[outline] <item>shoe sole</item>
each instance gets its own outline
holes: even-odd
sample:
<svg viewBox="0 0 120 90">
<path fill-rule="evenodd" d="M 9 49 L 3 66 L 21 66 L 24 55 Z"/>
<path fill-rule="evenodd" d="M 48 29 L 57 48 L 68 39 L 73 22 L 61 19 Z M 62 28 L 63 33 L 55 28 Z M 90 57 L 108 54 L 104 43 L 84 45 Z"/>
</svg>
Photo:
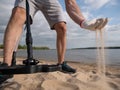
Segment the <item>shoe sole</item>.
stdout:
<svg viewBox="0 0 120 90">
<path fill-rule="evenodd" d="M 77 72 L 70 72 L 62 70 L 60 71 L 64 73 L 73 74 Z"/>
</svg>

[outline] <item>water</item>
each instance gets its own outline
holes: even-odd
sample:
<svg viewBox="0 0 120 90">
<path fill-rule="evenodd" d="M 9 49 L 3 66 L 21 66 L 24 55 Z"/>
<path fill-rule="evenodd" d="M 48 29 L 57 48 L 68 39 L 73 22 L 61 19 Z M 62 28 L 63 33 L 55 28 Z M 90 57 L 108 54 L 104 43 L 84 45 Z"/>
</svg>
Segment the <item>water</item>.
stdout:
<svg viewBox="0 0 120 90">
<path fill-rule="evenodd" d="M 68 50 L 66 51 L 65 60 L 70 61 L 84 62 L 87 63 L 97 63 L 96 59 L 97 55 L 97 50 L 95 49 L 78 49 L 74 50 Z M 106 64 L 109 64 L 116 65 L 120 66 L 120 49 L 106 49 L 105 52 L 106 50 L 105 54 L 106 52 L 105 58 L 106 56 Z M 49 60 L 57 60 L 57 54 L 56 50 L 35 50 L 33 51 L 34 55 L 34 58 L 38 59 Z M 17 57 L 22 57 L 26 58 L 27 55 L 26 50 L 19 50 L 17 53 Z M 2 56 L 2 51 L 0 51 L 0 56 Z"/>
</svg>

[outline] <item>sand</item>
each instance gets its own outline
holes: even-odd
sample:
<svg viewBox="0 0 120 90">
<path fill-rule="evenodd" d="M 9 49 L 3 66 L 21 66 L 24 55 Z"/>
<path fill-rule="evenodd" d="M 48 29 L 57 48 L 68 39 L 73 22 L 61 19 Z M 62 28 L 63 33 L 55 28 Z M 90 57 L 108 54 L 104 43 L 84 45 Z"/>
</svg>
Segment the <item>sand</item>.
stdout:
<svg viewBox="0 0 120 90">
<path fill-rule="evenodd" d="M 92 64 L 73 62 L 68 62 L 68 64 L 77 69 L 77 72 L 73 74 L 60 72 L 60 71 L 46 73 L 42 73 L 28 74 L 14 75 L 14 79 L 12 83 L 3 87 L 0 88 L 0 90 L 120 90 L 120 67 L 116 67 L 108 66 L 106 68 L 106 77 L 102 76 L 97 73 L 97 64 Z M 57 62 L 51 61 L 42 61 L 41 59 L 43 65 L 44 64 L 52 64 Z M 17 59 L 17 63 L 21 63 L 22 59 Z M 1 61 L 2 59 L 2 58 L 0 59 Z"/>
</svg>

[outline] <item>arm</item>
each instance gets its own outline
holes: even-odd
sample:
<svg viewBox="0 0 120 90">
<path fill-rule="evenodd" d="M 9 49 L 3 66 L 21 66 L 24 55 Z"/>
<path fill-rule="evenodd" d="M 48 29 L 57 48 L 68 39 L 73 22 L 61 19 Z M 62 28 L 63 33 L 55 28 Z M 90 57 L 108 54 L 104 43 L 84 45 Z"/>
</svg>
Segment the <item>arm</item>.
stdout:
<svg viewBox="0 0 120 90">
<path fill-rule="evenodd" d="M 76 0 L 65 0 L 66 8 L 67 12 L 73 21 L 80 25 L 83 20 L 85 20 L 85 19 L 81 12 L 79 7 L 76 2 Z"/>
<path fill-rule="evenodd" d="M 106 18 L 102 18 L 94 19 L 89 21 L 85 20 L 85 19 L 81 12 L 79 7 L 76 2 L 76 0 L 65 0 L 66 8 L 67 12 L 73 21 L 75 22 L 83 28 L 86 29 L 91 30 L 95 30 L 99 29 L 99 30 L 105 27 L 108 22 L 108 19 Z"/>
</svg>

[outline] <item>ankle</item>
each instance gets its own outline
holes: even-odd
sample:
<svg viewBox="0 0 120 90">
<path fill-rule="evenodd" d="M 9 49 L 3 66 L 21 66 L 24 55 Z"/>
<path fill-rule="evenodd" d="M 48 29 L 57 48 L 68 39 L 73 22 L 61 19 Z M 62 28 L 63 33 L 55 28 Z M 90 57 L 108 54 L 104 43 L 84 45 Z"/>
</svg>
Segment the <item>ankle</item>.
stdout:
<svg viewBox="0 0 120 90">
<path fill-rule="evenodd" d="M 64 61 L 59 61 L 58 64 L 62 64 L 66 61 L 62 60 Z"/>
<path fill-rule="evenodd" d="M 11 66 L 11 64 L 7 62 L 3 62 L 3 64 L 7 66 Z"/>
</svg>

